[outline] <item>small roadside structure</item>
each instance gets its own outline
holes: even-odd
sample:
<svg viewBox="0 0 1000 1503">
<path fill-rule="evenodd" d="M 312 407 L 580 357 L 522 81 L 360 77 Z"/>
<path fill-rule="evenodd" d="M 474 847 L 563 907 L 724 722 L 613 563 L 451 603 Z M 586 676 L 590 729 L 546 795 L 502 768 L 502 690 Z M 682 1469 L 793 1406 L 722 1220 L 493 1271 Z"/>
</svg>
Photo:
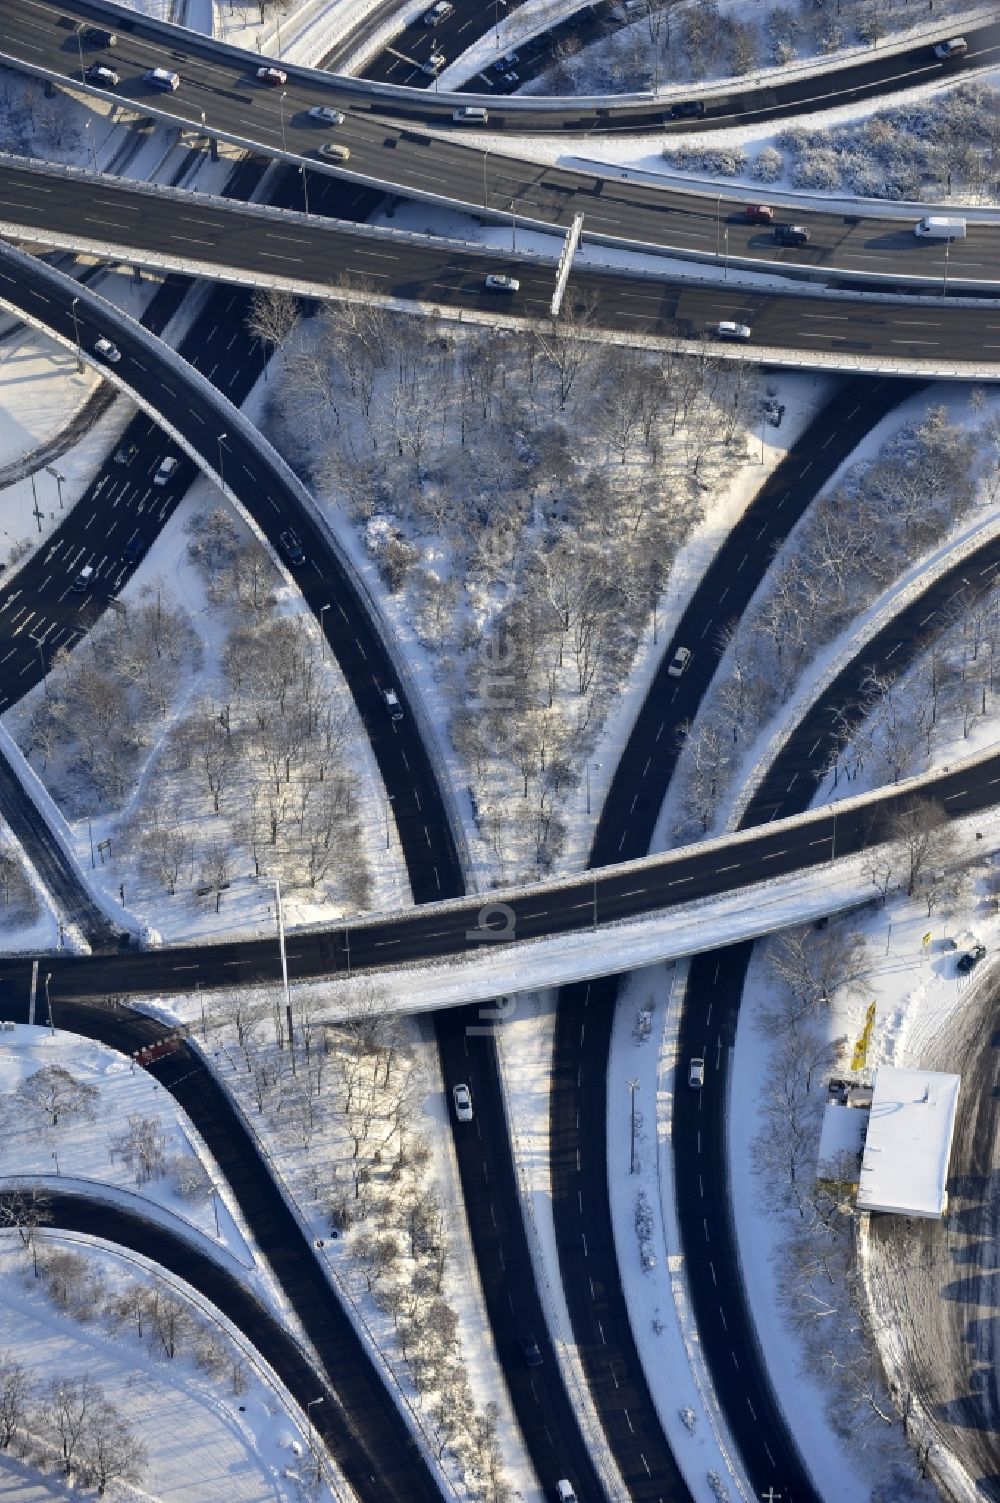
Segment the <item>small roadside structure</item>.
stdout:
<svg viewBox="0 0 1000 1503">
<path fill-rule="evenodd" d="M 858 1210 L 884 1212 L 937 1219 L 947 1213 L 947 1180 L 960 1084 L 960 1075 L 880 1065 L 876 1073 L 856 1199 Z"/>
</svg>

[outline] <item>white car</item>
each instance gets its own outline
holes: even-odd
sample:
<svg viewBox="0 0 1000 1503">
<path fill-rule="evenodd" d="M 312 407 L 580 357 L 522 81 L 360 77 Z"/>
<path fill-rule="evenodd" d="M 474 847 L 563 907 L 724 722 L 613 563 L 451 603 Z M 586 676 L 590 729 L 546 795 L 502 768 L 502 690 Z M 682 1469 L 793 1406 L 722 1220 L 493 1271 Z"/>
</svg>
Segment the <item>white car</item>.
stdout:
<svg viewBox="0 0 1000 1503">
<path fill-rule="evenodd" d="M 287 73 L 282 69 L 272 66 L 261 66 L 256 71 L 256 77 L 259 82 L 272 86 L 284 86 L 287 82 Z"/>
<path fill-rule="evenodd" d="M 309 118 L 313 119 L 325 124 L 336 126 L 343 124 L 345 117 L 343 112 L 334 108 L 326 106 L 313 106 L 308 112 Z"/>
<path fill-rule="evenodd" d="M 705 1079 L 705 1062 L 703 1058 L 695 1057 L 690 1060 L 688 1078 L 689 1087 L 699 1089 L 703 1087 Z"/>
<path fill-rule="evenodd" d="M 350 148 L 342 143 L 332 142 L 324 142 L 318 149 L 318 155 L 324 159 L 345 162 L 350 159 Z"/>
<path fill-rule="evenodd" d="M 109 363 L 115 364 L 121 360 L 121 352 L 108 338 L 102 337 L 96 341 L 94 348 L 96 354 Z"/>
<path fill-rule="evenodd" d="M 741 341 L 748 341 L 751 337 L 751 327 L 735 321 L 726 320 L 717 324 L 714 331 L 718 338 Z"/>
<path fill-rule="evenodd" d="M 678 679 L 688 668 L 693 655 L 691 650 L 682 646 L 677 649 L 667 669 L 668 675 Z"/>
<path fill-rule="evenodd" d="M 489 290 L 514 293 L 518 291 L 520 286 L 519 280 L 508 275 L 500 274 L 490 274 L 486 276 L 484 286 Z"/>
<path fill-rule="evenodd" d="M 175 456 L 166 456 L 161 461 L 153 477 L 153 485 L 158 486 L 165 486 L 169 481 L 177 468 L 179 461 Z"/>
<path fill-rule="evenodd" d="M 933 49 L 933 55 L 939 59 L 946 59 L 966 54 L 969 45 L 964 37 L 956 37 L 937 44 Z"/>
<path fill-rule="evenodd" d="M 420 67 L 420 71 L 427 76 L 434 76 L 438 73 L 445 67 L 446 61 L 444 54 L 435 51 Z"/>
<path fill-rule="evenodd" d="M 473 1120 L 473 1111 L 471 1093 L 467 1084 L 462 1083 L 454 1086 L 453 1091 L 453 1097 L 456 1115 L 457 1119 L 461 1122 L 468 1122 Z"/>
<path fill-rule="evenodd" d="M 383 691 L 385 702 L 391 718 L 394 722 L 403 720 L 403 711 L 396 691 L 392 689 L 388 689 Z"/>
</svg>

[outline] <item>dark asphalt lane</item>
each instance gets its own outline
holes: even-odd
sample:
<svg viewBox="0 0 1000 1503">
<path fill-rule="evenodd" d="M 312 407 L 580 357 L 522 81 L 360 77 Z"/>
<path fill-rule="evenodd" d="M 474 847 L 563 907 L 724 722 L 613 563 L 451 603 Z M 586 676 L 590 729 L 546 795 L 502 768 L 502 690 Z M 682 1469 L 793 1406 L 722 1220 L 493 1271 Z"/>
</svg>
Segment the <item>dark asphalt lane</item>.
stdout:
<svg viewBox="0 0 1000 1503">
<path fill-rule="evenodd" d="M 244 1123 L 224 1091 L 189 1045 L 185 1044 L 146 1067 L 188 1115 L 215 1158 L 283 1292 L 320 1357 L 331 1397 L 314 1412 L 316 1425 L 352 1487 L 366 1503 L 439 1503 L 441 1494 L 401 1414 L 397 1401 L 354 1327 Z M 170 1236 L 159 1223 L 148 1224 L 108 1206 L 92 1207 L 72 1196 L 76 1227 L 119 1240 L 164 1265 L 199 1288 L 244 1331 L 303 1405 L 316 1396 L 316 1369 L 281 1326 L 235 1281 L 209 1258 Z M 58 1004 L 52 998 L 55 1029 L 67 1029 L 128 1053 L 168 1033 L 163 1024 L 127 1010 L 117 999 L 106 999 L 105 1006 Z M 3 1017 L 25 1022 L 25 1008 L 6 993 L 0 1001 Z"/>
<path fill-rule="evenodd" d="M 738 620 L 765 575 L 776 550 L 829 477 L 887 412 L 920 387 L 906 382 L 856 377 L 841 384 L 760 490 L 707 569 L 670 642 L 664 643 L 659 667 L 617 765 L 602 808 L 590 855 L 590 867 L 645 856 L 679 752 L 681 723 L 693 719 L 718 665 L 718 633 L 728 622 Z M 608 1050 L 620 978 L 609 976 L 563 988 L 558 996 L 550 1108 L 550 1145 L 554 1221 L 564 1287 L 580 1355 L 610 1435 L 626 1428 L 636 1437 L 644 1468 L 627 1480 L 634 1499 L 683 1499 L 688 1493 L 667 1446 L 636 1348 L 623 1292 L 610 1208 L 606 1136 L 585 1131 L 584 1124 L 607 1119 Z M 715 1391 L 753 1483 L 762 1492 L 778 1475 L 768 1457 L 781 1456 L 780 1476 L 784 1485 L 801 1470 L 746 1329 L 734 1319 L 730 1348 L 739 1344 L 738 1370 L 716 1344 L 709 1353 Z M 729 1247 L 720 1247 L 718 1268 L 705 1269 L 702 1253 L 709 1226 L 725 1216 L 726 1195 L 703 1172 L 701 1137 L 693 1142 L 672 1140 L 682 1201 L 697 1191 L 698 1225 L 681 1215 L 687 1266 L 699 1265 L 691 1285 L 697 1322 L 726 1323 L 731 1286 L 740 1299 L 740 1275 L 721 1261 Z M 695 648 L 689 668 L 680 680 L 671 678 L 666 670 L 680 645 Z M 724 1313 L 713 1281 L 714 1298 L 706 1305 L 700 1277 L 716 1280 L 722 1273 Z M 747 1390 L 762 1397 L 746 1405 Z"/>
<path fill-rule="evenodd" d="M 142 262 L 144 250 L 176 256 L 178 264 L 241 268 L 258 277 L 278 274 L 316 286 L 335 285 L 346 275 L 360 278 L 377 293 L 440 306 L 548 319 L 555 269 L 492 253 L 471 251 L 447 241 L 401 239 L 312 216 L 308 220 L 258 212 L 239 203 L 161 190 L 153 197 L 117 180 L 106 180 L 97 203 L 92 183 L 71 174 L 42 174 L 9 165 L 0 166 L 0 220 L 24 234 L 57 232 L 80 244 L 88 233 L 96 247 L 116 243 L 123 259 Z M 720 319 L 733 319 L 753 326 L 752 348 L 796 351 L 805 365 L 817 354 L 888 358 L 919 375 L 921 362 L 971 361 L 989 367 L 1000 357 L 1000 309 L 955 299 L 949 304 L 867 300 L 849 295 L 832 299 L 802 291 L 747 290 L 651 275 L 573 270 L 565 305 L 599 327 L 695 340 L 709 334 Z M 483 283 L 487 273 L 510 270 L 521 282 L 514 295 L 488 291 Z M 16 298 L 16 285 L 0 266 L 0 297 Z"/>
<path fill-rule="evenodd" d="M 85 65 L 104 54 L 98 49 L 79 47 L 76 28 L 90 21 L 114 28 L 120 38 L 113 57 L 123 77 L 117 92 L 138 101 L 156 99 L 141 81 L 141 73 L 153 65 L 166 65 L 181 73 L 183 85 L 170 103 L 196 121 L 205 107 L 211 119 L 254 116 L 259 95 L 269 91 L 255 82 L 254 73 L 259 60 L 252 52 L 244 59 L 224 43 L 183 29 L 171 30 L 167 42 L 161 29 L 119 6 L 86 0 L 29 0 L 4 15 L 0 28 L 0 50 L 78 81 Z M 966 57 L 943 63 L 932 56 L 932 37 L 899 54 L 873 49 L 871 57 L 814 75 L 754 89 L 752 83 L 706 97 L 706 118 L 693 123 L 695 128 L 746 123 L 808 110 L 812 112 L 895 89 L 902 89 L 994 60 L 1000 40 L 1000 25 L 980 24 L 963 30 L 970 45 Z M 433 96 L 344 77 L 317 79 L 317 72 L 281 62 L 288 75 L 287 93 L 293 101 L 330 102 L 354 109 L 375 108 L 381 113 L 447 123 L 455 106 L 467 101 L 468 95 Z M 662 129 L 684 134 L 693 122 L 671 122 L 664 105 L 645 99 L 619 104 L 611 97 L 596 108 L 592 101 L 544 110 L 534 98 L 507 102 L 515 129 L 539 132 Z M 484 32 L 482 11 L 470 23 L 468 6 L 458 0 L 450 27 L 427 28 L 460 43 Z M 406 56 L 410 28 L 398 35 L 396 49 Z M 500 0 L 484 7 L 495 18 Z M 942 25 L 940 38 L 953 34 Z M 187 91 L 190 105 L 178 98 Z"/>
<path fill-rule="evenodd" d="M 297 152 L 320 168 L 317 148 L 333 134 L 351 149 L 349 170 L 384 185 L 387 192 L 417 190 L 506 213 L 514 201 L 517 214 L 566 229 L 577 212 L 585 214 L 585 233 L 699 251 L 724 262 L 727 253 L 766 263 L 800 263 L 833 271 L 945 277 L 943 243 L 916 239 L 908 222 L 795 209 L 789 216 L 811 228 L 814 236 L 807 247 L 780 249 L 767 229 L 747 225 L 731 200 L 722 208 L 713 197 L 617 180 L 609 168 L 600 176 L 518 161 L 462 143 L 460 126 L 449 138 L 434 139 L 417 127 L 400 127 L 382 97 L 362 103 L 353 96 L 365 86 L 359 81 L 330 82 L 307 72 L 278 90 L 257 83 L 249 66 L 233 66 L 223 45 L 186 33 L 169 61 L 183 70 L 183 84 L 175 94 L 149 93 L 140 72 L 160 55 L 152 43 L 141 40 L 145 25 L 135 17 L 123 22 L 114 60 L 123 77 L 114 95 L 170 113 L 182 123 L 228 131 L 265 149 Z M 26 60 L 80 77 L 76 34 L 65 13 L 93 14 L 95 7 L 87 0 L 56 8 L 47 0 L 34 0 L 0 29 L 0 48 L 21 46 Z M 1000 226 L 972 224 L 968 237 L 951 247 L 950 280 L 995 278 L 1000 255 Z M 308 107 L 319 100 L 352 107 L 347 122 L 334 131 L 308 118 Z M 920 83 L 940 73 L 942 64 L 928 62 L 926 56 L 914 76 Z M 1000 60 L 999 24 L 981 33 Z M 509 122 L 494 109 L 489 127 L 491 137 Z M 449 124 L 452 109 L 472 96 L 459 94 L 443 111 Z M 812 108 L 819 85 L 809 80 Z M 886 58 L 862 67 L 882 66 Z"/>
<path fill-rule="evenodd" d="M 122 356 L 117 367 L 189 440 L 210 466 L 220 467 L 272 543 L 292 518 L 307 555 L 305 564 L 292 570 L 344 673 L 364 723 L 390 800 L 416 904 L 461 894 L 464 883 L 439 784 L 404 687 L 396 678 L 369 604 L 344 569 L 325 532 L 314 523 L 280 473 L 272 470 L 224 413 L 220 422 L 201 392 L 139 340 L 114 331 Z M 535 1469 L 547 1489 L 570 1469 L 585 1500 L 604 1496 L 548 1340 L 517 1195 L 493 1039 L 480 1038 L 476 1048 L 477 1121 L 485 1131 L 485 1150 L 470 1157 L 468 1135 L 456 1130 L 459 1166 L 490 1319 L 517 1416 Z M 250 292 L 217 288 L 181 344 L 180 353 L 233 401 L 240 403 L 259 374 L 245 322 Z M 518 1309 L 551 1357 L 543 1384 L 525 1372 L 509 1346 L 509 1307 L 515 1290 Z M 452 1084 L 468 1075 L 465 1025 L 475 1026 L 476 1018 L 450 1012 L 437 1020 L 443 1078 Z M 42 304 L 55 313 L 52 288 L 29 257 L 10 256 L 36 317 Z M 228 947 L 223 973 L 229 985 L 254 975 L 238 947 Z M 76 318 L 85 345 L 97 336 L 93 307 L 80 295 Z M 394 685 L 405 709 L 402 722 L 389 718 L 383 691 Z M 170 487 L 178 499 L 194 472 L 193 462 L 184 458 Z M 59 306 L 63 329 L 77 285 L 63 278 Z M 95 611 L 107 606 L 107 576 L 98 571 L 92 599 Z M 182 963 L 176 974 L 191 988 L 198 980 Z M 42 670 L 28 656 L 29 670 L 34 677 Z M 297 190 L 294 173 L 287 175 L 291 193 Z M 48 577 L 38 585 L 42 593 L 53 584 Z M 58 981 L 51 995 L 58 1011 Z M 484 1165 L 489 1189 L 483 1197 Z M 242 186 L 252 186 L 252 171 Z"/>
</svg>

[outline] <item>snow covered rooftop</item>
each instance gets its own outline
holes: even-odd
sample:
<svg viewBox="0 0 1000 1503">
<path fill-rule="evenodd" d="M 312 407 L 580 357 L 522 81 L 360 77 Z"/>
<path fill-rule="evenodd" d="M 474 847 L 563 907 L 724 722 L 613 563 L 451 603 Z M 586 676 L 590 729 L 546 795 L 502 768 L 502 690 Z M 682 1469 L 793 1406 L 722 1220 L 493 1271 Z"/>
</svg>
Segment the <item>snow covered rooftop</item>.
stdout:
<svg viewBox="0 0 1000 1503">
<path fill-rule="evenodd" d="M 881 1065 L 877 1071 L 857 1201 L 858 1209 L 885 1211 L 932 1218 L 943 1215 L 947 1207 L 946 1184 L 961 1076 Z"/>
</svg>

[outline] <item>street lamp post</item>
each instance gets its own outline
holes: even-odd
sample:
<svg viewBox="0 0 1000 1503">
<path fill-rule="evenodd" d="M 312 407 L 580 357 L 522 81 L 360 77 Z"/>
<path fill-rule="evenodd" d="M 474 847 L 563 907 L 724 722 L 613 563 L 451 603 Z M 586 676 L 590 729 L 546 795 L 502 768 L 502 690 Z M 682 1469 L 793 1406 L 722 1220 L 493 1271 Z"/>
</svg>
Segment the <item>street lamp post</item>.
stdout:
<svg viewBox="0 0 1000 1503">
<path fill-rule="evenodd" d="M 320 607 L 319 616 L 319 620 L 321 636 L 321 649 L 324 660 L 326 659 L 326 648 L 325 625 L 324 618 L 326 613 L 330 607 L 330 603 L 328 602 Z"/>
<path fill-rule="evenodd" d="M 224 491 L 225 486 L 224 477 L 223 448 L 224 442 L 228 435 L 225 431 L 218 435 L 219 476 L 220 486 Z"/>
<path fill-rule="evenodd" d="M 87 134 L 87 139 L 89 144 L 92 166 L 92 170 L 96 173 L 98 170 L 94 136 L 91 132 L 92 121 L 87 120 L 84 127 Z"/>
<path fill-rule="evenodd" d="M 942 296 L 947 296 L 947 289 L 949 262 L 950 240 L 946 240 L 945 245 L 945 253 Z"/>
<path fill-rule="evenodd" d="M 36 637 L 35 640 L 39 656 L 44 695 L 47 699 L 49 693 L 47 685 L 47 673 L 43 649 L 43 644 L 42 639 Z"/>
<path fill-rule="evenodd" d="M 280 126 L 281 130 L 282 150 L 286 152 L 286 139 L 284 109 L 284 102 L 287 91 L 282 91 L 279 96 Z"/>
<path fill-rule="evenodd" d="M 516 251 L 516 200 L 512 198 L 511 203 L 512 246 L 512 251 Z"/>
<path fill-rule="evenodd" d="M 45 978 L 45 991 L 49 1025 L 50 1033 L 53 1037 L 55 1032 L 52 1011 L 49 986 L 51 978 L 51 973 L 46 973 Z"/>
<path fill-rule="evenodd" d="M 721 200 L 723 195 L 720 193 L 717 198 L 716 231 L 717 229 L 716 244 L 716 256 L 718 260 L 720 253 L 721 227 Z"/>
<path fill-rule="evenodd" d="M 724 266 L 724 280 L 728 279 L 728 252 L 729 228 L 727 224 L 724 233 L 724 249 L 725 253 Z"/>
<path fill-rule="evenodd" d="M 63 475 L 54 468 L 50 466 L 45 466 L 46 473 L 56 480 L 58 496 L 58 502 L 60 509 L 63 509 L 63 503 L 62 486 L 66 479 Z"/>
<path fill-rule="evenodd" d="M 389 820 L 390 806 L 394 799 L 394 795 L 387 795 L 385 803 L 385 828 L 386 850 L 390 850 L 390 824 Z"/>
<path fill-rule="evenodd" d="M 586 764 L 586 811 L 588 815 L 591 813 L 591 765 L 593 765 L 594 772 L 599 771 L 602 763 L 596 762 L 592 764 L 588 760 Z"/>
<path fill-rule="evenodd" d="M 316 1476 L 317 1484 L 320 1480 L 321 1465 L 320 1455 L 315 1443 L 315 1434 L 311 1411 L 313 1407 L 324 1402 L 324 1397 L 320 1396 L 308 1402 L 306 1408 L 309 1427 L 309 1438 L 310 1448 L 316 1460 Z"/>
<path fill-rule="evenodd" d="M 484 210 L 488 210 L 488 183 L 487 176 L 488 158 L 489 154 L 488 149 L 483 152 L 483 198 Z"/>
<path fill-rule="evenodd" d="M 71 303 L 71 314 L 73 319 L 77 354 L 78 373 L 82 373 L 84 369 L 84 364 L 80 340 L 78 316 L 76 310 L 77 305 L 79 301 L 79 297 L 75 297 Z"/>
<path fill-rule="evenodd" d="M 641 1083 L 636 1079 L 631 1079 L 626 1082 L 630 1093 L 630 1174 L 636 1173 L 635 1142 L 636 1119 L 635 1114 L 635 1093 Z"/>
<path fill-rule="evenodd" d="M 85 71 L 85 66 L 82 45 L 82 31 L 87 23 L 85 21 L 79 23 L 75 29 L 76 37 L 78 44 L 79 56 L 80 60 L 81 76 Z"/>
<path fill-rule="evenodd" d="M 307 218 L 309 215 L 309 211 L 307 185 L 307 174 L 305 164 L 302 164 L 299 169 L 302 178 L 304 199 L 304 210 Z"/>
</svg>

